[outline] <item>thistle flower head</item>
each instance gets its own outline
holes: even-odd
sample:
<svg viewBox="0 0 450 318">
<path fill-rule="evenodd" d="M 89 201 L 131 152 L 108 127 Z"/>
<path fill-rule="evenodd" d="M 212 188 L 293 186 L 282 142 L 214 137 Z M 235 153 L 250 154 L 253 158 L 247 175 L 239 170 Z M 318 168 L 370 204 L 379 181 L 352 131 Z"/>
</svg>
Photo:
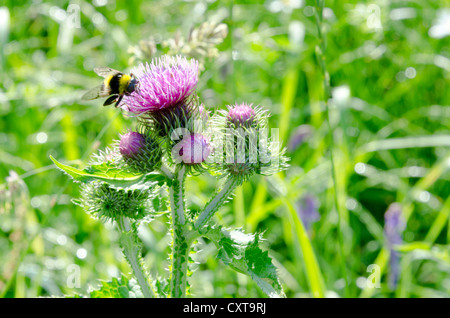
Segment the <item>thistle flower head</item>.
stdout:
<svg viewBox="0 0 450 318">
<path fill-rule="evenodd" d="M 250 105 L 243 103 L 241 104 L 237 104 L 233 106 L 228 106 L 228 110 L 227 117 L 228 123 L 234 125 L 234 127 L 251 127 L 256 118 L 256 112 L 254 108 Z"/>
<path fill-rule="evenodd" d="M 195 90 L 198 80 L 198 62 L 193 59 L 189 61 L 181 56 L 172 57 L 164 56 L 153 60 L 151 64 L 140 64 L 134 73 L 138 80 L 139 84 L 139 88 L 129 96 L 124 96 L 124 108 L 134 114 L 151 113 L 166 109 L 176 105 L 186 99 Z"/>
<path fill-rule="evenodd" d="M 161 163 L 162 153 L 161 145 L 157 138 L 146 132 L 138 132 L 130 131 L 121 136 L 118 147 L 124 161 L 128 167 L 137 172 L 146 173 L 150 172 L 158 168 Z"/>
<path fill-rule="evenodd" d="M 212 128 L 213 158 L 214 163 L 210 164 L 212 170 L 221 175 L 227 176 L 231 176 L 243 182 L 255 173 L 265 175 L 270 175 L 287 168 L 287 159 L 284 155 L 285 150 L 281 148 L 276 135 L 272 137 L 268 136 L 269 130 L 267 127 L 268 112 L 259 106 L 253 106 L 252 104 L 242 103 L 227 107 L 227 110 L 220 110 L 217 115 L 212 118 L 211 123 Z"/>
<path fill-rule="evenodd" d="M 119 147 L 120 152 L 123 156 L 128 157 L 135 157 L 140 153 L 143 148 L 145 144 L 145 137 L 141 134 L 137 132 L 129 132 L 123 135 L 122 135 L 120 140 Z"/>
<path fill-rule="evenodd" d="M 195 134 L 191 134 L 182 140 L 173 150 L 178 151 L 179 159 L 184 163 L 188 165 L 198 164 L 203 162 L 207 159 L 211 152 L 211 147 L 208 138 L 203 135 L 198 133 L 193 133 Z"/>
</svg>

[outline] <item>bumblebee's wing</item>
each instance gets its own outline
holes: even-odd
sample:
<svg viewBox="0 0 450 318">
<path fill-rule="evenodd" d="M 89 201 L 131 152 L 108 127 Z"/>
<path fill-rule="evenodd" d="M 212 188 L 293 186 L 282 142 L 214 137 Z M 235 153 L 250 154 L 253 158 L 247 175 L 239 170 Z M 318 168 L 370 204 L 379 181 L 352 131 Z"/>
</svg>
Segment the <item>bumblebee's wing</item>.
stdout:
<svg viewBox="0 0 450 318">
<path fill-rule="evenodd" d="M 111 95 L 111 93 L 109 89 L 107 88 L 102 84 L 91 89 L 84 94 L 81 98 L 83 100 L 91 100 L 103 97 L 107 97 L 107 96 Z"/>
<path fill-rule="evenodd" d="M 106 78 L 107 76 L 114 75 L 122 73 L 122 72 L 116 70 L 108 67 L 97 67 L 95 68 L 94 69 L 94 73 L 95 71 L 98 75 L 103 77 Z"/>
</svg>

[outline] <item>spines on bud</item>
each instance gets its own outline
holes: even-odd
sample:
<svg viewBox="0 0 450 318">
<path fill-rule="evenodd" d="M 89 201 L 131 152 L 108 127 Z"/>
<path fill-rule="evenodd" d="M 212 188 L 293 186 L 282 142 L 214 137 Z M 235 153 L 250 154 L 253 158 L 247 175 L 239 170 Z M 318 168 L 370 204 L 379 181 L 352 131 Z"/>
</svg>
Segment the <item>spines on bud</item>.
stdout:
<svg viewBox="0 0 450 318">
<path fill-rule="evenodd" d="M 228 107 L 227 120 L 228 125 L 236 128 L 241 127 L 252 127 L 256 120 L 256 113 L 254 109 L 249 104 L 241 103 L 243 104 Z"/>
<path fill-rule="evenodd" d="M 83 207 L 85 211 L 94 217 L 104 220 L 112 220 L 116 221 L 123 217 L 125 217 L 136 220 L 141 220 L 150 215 L 153 208 L 153 204 L 154 192 L 150 189 L 117 189 L 104 182 L 96 181 L 81 185 L 81 197 L 78 204 Z"/>
<path fill-rule="evenodd" d="M 121 154 L 125 157 L 130 158 L 134 158 L 138 156 L 142 151 L 142 150 L 145 146 L 145 136 L 137 132 L 129 132 L 121 136 L 119 145 L 119 149 Z"/>
<path fill-rule="evenodd" d="M 284 149 L 281 149 L 276 133 L 269 137 L 269 131 L 267 123 L 268 113 L 262 107 L 244 103 L 228 106 L 226 110 L 220 111 L 218 115 L 213 118 L 213 147 L 214 151 L 212 167 L 217 173 L 235 178 L 241 182 L 243 182 L 254 174 L 270 175 L 286 168 L 286 157 L 284 157 Z M 277 132 L 273 128 L 270 132 Z"/>
<path fill-rule="evenodd" d="M 130 131 L 121 136 L 119 144 L 119 150 L 122 155 L 123 159 L 127 166 L 131 168 L 131 170 L 143 173 L 147 173 L 155 170 L 159 168 L 161 164 L 162 153 L 161 144 L 157 137 L 150 133 L 145 131 L 143 132 L 138 132 Z"/>
<path fill-rule="evenodd" d="M 245 129 L 256 128 L 254 129 L 262 128 L 267 126 L 267 119 L 269 115 L 268 112 L 259 106 L 253 106 L 253 104 L 243 103 L 227 106 L 227 111 L 222 111 L 222 113 L 226 118 L 226 126 L 232 128 L 241 128 Z"/>
</svg>

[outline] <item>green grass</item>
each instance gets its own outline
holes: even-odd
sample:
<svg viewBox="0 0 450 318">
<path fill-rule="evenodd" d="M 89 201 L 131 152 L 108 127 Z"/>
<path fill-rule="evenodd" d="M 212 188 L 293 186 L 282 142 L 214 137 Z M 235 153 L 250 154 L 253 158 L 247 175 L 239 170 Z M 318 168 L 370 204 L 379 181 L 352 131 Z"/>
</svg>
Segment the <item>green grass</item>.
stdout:
<svg viewBox="0 0 450 318">
<path fill-rule="evenodd" d="M 254 177 L 236 191 L 234 199 L 218 211 L 217 219 L 226 225 L 264 232 L 266 247 L 278 268 L 287 297 L 450 297 L 450 247 L 449 188 L 450 136 L 450 48 L 448 36 L 441 39 L 430 37 L 429 31 L 446 5 L 445 1 L 408 1 L 387 3 L 382 1 L 325 1 L 323 36 L 326 41 L 325 55 L 333 100 L 327 102 L 316 47 L 320 42 L 312 9 L 317 3 L 309 0 L 300 8 L 285 7 L 276 12 L 278 1 L 225 4 L 221 2 L 193 2 L 137 1 L 95 6 L 86 1 L 70 2 L 81 6 L 80 28 L 68 29 L 59 18 L 68 8 L 69 1 L 37 2 L 8 0 L 1 3 L 0 16 L 9 15 L 9 19 L 0 19 L 0 180 L 0 279 L 0 297 L 27 297 L 74 294 L 130 270 L 120 253 L 117 236 L 111 225 L 94 220 L 70 200 L 79 196 L 78 187 L 56 169 L 49 157 L 81 167 L 93 152 L 104 148 L 136 122 L 111 107 L 102 107 L 100 101 L 82 103 L 79 98 L 85 90 L 100 82 L 92 67 L 105 65 L 122 70 L 131 70 L 129 47 L 151 36 L 161 40 L 172 38 L 178 29 L 181 35 L 204 21 L 222 21 L 229 26 L 229 35 L 219 47 L 219 57 L 206 60 L 197 92 L 210 110 L 243 101 L 264 106 L 271 112 L 270 127 L 279 129 L 280 140 L 286 145 L 298 126 L 307 124 L 311 132 L 298 148 L 288 150 L 291 168 L 273 177 Z M 262 293 L 251 280 L 228 269 L 215 259 L 213 242 L 199 241 L 204 250 L 196 255 L 199 264 L 191 279 L 191 290 L 196 297 L 263 297 Z M 407 223 L 401 247 L 400 278 L 394 291 L 388 287 L 389 257 L 383 231 L 385 211 L 391 202 L 400 202 Z M 162 218 L 140 228 L 145 260 L 152 273 L 164 273 L 167 266 L 168 241 L 166 220 Z M 196 210 L 207 202 L 217 183 L 212 176 L 201 176 L 188 182 L 188 205 Z M 296 211 L 299 200 L 308 193 L 319 201 L 320 220 L 307 229 Z M 371 273 L 366 270 L 370 264 L 380 265 L 381 288 L 368 288 L 363 282 Z M 80 267 L 80 287 L 72 287 L 67 280 L 72 263 Z M 6 177 L 14 170 L 25 183 L 9 187 Z M 330 150 L 333 154 L 335 175 L 332 179 Z M 398 13 L 406 14 L 407 18 L 398 20 Z M 347 285 L 343 276 L 343 268 L 347 275 Z"/>
</svg>

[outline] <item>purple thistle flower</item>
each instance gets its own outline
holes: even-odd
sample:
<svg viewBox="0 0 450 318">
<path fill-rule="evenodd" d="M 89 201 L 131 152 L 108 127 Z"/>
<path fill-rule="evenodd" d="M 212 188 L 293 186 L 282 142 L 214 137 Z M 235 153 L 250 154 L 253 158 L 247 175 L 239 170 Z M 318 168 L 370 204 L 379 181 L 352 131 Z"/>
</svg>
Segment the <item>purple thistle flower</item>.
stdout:
<svg viewBox="0 0 450 318">
<path fill-rule="evenodd" d="M 211 147 L 209 141 L 206 137 L 201 134 L 196 133 L 189 136 L 183 139 L 179 144 L 179 155 L 181 160 L 186 164 L 191 164 L 202 163 L 207 159 L 211 152 Z"/>
<path fill-rule="evenodd" d="M 189 61 L 181 56 L 172 57 L 164 56 L 163 57 L 153 60 L 151 64 L 146 63 L 146 65 L 140 64 L 134 73 L 138 80 L 139 84 L 138 89 L 129 96 L 124 96 L 124 104 L 123 108 L 135 114 L 150 113 L 155 112 L 172 107 L 183 101 L 195 90 L 198 80 L 198 62 L 193 59 Z"/>
<path fill-rule="evenodd" d="M 235 127 L 239 127 L 244 126 L 248 127 L 251 126 L 256 116 L 256 113 L 252 106 L 252 104 L 249 105 L 245 103 L 239 104 L 241 105 L 228 106 L 227 120 L 232 123 L 233 123 Z"/>
<path fill-rule="evenodd" d="M 119 147 L 120 153 L 124 156 L 130 158 L 136 157 L 141 151 L 145 144 L 145 137 L 141 134 L 137 132 L 129 132 L 123 135 L 122 135 L 120 140 Z"/>
<path fill-rule="evenodd" d="M 158 140 L 151 136 L 142 133 L 131 131 L 121 136 L 121 138 L 118 146 L 120 153 L 121 153 L 125 163 L 133 170 L 141 172 L 146 172 L 151 171 L 157 167 L 158 167 L 161 162 L 162 151 Z"/>
<path fill-rule="evenodd" d="M 306 194 L 302 199 L 297 202 L 297 210 L 300 218 L 304 224 L 305 228 L 308 230 L 311 228 L 312 224 L 320 219 L 320 215 L 318 212 L 319 203 L 314 195 Z"/>
<path fill-rule="evenodd" d="M 402 235 L 404 230 L 406 226 L 405 222 L 403 218 L 401 205 L 395 202 L 390 205 L 385 213 L 385 224 L 384 229 L 385 237 L 387 242 L 387 246 L 390 252 L 390 256 L 389 263 L 390 267 L 389 286 L 394 289 L 397 283 L 399 275 L 399 269 L 400 256 L 399 252 L 394 249 L 394 245 L 398 245 L 403 242 Z"/>
</svg>

